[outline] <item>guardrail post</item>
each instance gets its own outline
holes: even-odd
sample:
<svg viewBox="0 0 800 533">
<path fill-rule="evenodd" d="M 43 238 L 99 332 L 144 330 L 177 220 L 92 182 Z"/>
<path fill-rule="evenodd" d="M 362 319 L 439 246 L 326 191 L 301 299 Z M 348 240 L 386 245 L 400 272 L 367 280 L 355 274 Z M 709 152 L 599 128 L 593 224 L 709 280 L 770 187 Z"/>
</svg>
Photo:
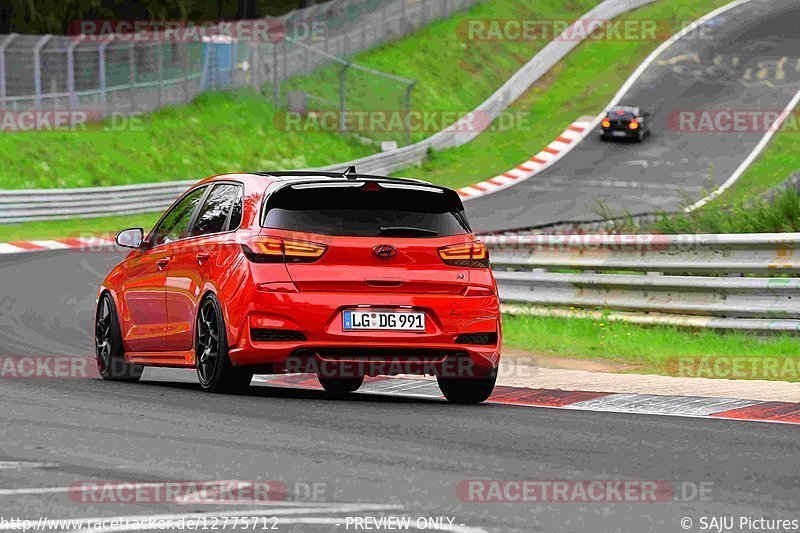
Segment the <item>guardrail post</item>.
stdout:
<svg viewBox="0 0 800 533">
<path fill-rule="evenodd" d="M 52 35 L 48 34 L 43 36 L 38 40 L 33 49 L 34 67 L 35 106 L 37 108 L 41 107 L 42 90 L 41 89 L 41 68 L 40 53 L 42 48 L 52 37 Z"/>
<path fill-rule="evenodd" d="M 1 43 L 0 41 L 0 109 L 5 110 L 7 105 L 6 100 L 7 96 L 6 83 L 5 60 L 5 50 L 7 46 L 17 35 L 16 33 L 8 34 Z"/>
</svg>

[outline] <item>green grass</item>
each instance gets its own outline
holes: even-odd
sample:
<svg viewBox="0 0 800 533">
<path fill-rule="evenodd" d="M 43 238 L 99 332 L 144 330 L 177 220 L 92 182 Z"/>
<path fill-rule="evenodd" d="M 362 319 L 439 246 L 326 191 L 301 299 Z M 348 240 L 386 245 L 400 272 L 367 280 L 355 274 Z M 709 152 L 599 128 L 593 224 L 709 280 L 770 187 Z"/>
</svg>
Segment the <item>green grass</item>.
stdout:
<svg viewBox="0 0 800 533">
<path fill-rule="evenodd" d="M 112 237 L 123 228 L 142 227 L 149 231 L 156 222 L 162 213 L 147 213 L 138 215 L 125 215 L 87 219 L 77 219 L 37 222 L 31 222 L 19 224 L 0 224 L 0 242 L 77 237 L 91 235 L 106 237 Z"/>
<path fill-rule="evenodd" d="M 419 111 L 455 111 L 463 114 L 472 110 L 501 86 L 523 65 L 549 42 L 545 39 L 521 40 L 470 40 L 467 33 L 468 21 L 497 20 L 575 20 L 597 4 L 599 0 L 547 0 L 523 1 L 493 0 L 476 5 L 468 11 L 427 25 L 409 37 L 394 41 L 355 55 L 350 59 L 359 65 L 415 80 L 416 84 L 412 94 L 412 109 Z M 383 80 L 378 77 L 349 70 L 347 88 L 350 94 L 347 99 L 349 109 L 402 110 L 405 84 Z M 293 79 L 289 85 L 295 89 L 304 89 L 333 103 L 339 102 L 339 75 L 341 65 L 319 68 L 309 76 Z M 411 139 L 418 141 L 432 135 L 436 131 L 414 131 Z M 449 125 L 452 121 L 442 123 L 442 127 Z"/>
<path fill-rule="evenodd" d="M 545 147 L 573 121 L 583 115 L 597 115 L 607 105 L 622 83 L 644 59 L 660 43 L 652 40 L 590 40 L 582 43 L 508 109 L 508 115 L 517 118 L 518 127 L 501 128 L 494 124 L 493 128 L 466 145 L 433 154 L 432 158 L 420 166 L 397 172 L 401 175 L 420 178 L 453 187 L 460 187 L 484 180 L 514 167 Z M 664 0 L 624 15 L 619 19 L 663 20 L 659 27 L 679 29 L 684 21 L 695 19 L 730 1 L 726 0 Z"/>
<path fill-rule="evenodd" d="M 362 144 L 356 137 L 318 131 L 287 131 L 279 126 L 282 116 L 272 103 L 271 96 L 243 90 L 231 93 L 206 93 L 188 105 L 166 108 L 145 116 L 137 127 L 111 131 L 105 127 L 79 132 L 43 132 L 5 133 L 0 136 L 0 149 L 4 163 L 0 168 L 0 184 L 7 189 L 98 186 L 199 178 L 226 172 L 319 166 L 348 160 L 375 153 L 377 146 Z M 468 111 L 497 88 L 546 42 L 495 42 L 479 46 L 460 39 L 457 29 L 469 18 L 514 18 L 518 19 L 577 18 L 600 0 L 538 0 L 534 2 L 517 2 L 513 0 L 490 0 L 444 21 L 437 22 L 399 40 L 358 54 L 354 59 L 360 63 L 417 80 L 413 104 L 415 109 L 452 110 Z M 331 68 L 322 68 L 312 76 L 295 82 L 313 84 L 313 91 L 336 90 L 338 83 Z"/>
<path fill-rule="evenodd" d="M 189 105 L 162 109 L 142 118 L 141 127 L 112 131 L 99 128 L 81 132 L 45 132 L 3 133 L 0 137 L 0 151 L 3 155 L 3 164 L 0 168 L 0 184 L 7 189 L 100 186 L 202 178 L 225 172 L 313 166 L 367 155 L 372 151 L 351 138 L 323 132 L 279 133 L 274 129 L 275 111 L 269 100 L 253 92 L 244 90 L 236 93 L 206 93 Z"/>
<path fill-rule="evenodd" d="M 644 326 L 622 322 L 600 321 L 582 318 L 558 318 L 527 315 L 503 315 L 504 345 L 548 356 L 605 360 L 634 365 L 633 372 L 674 375 L 677 363 L 682 358 L 712 358 L 716 357 L 763 358 L 778 360 L 785 357 L 800 362 L 800 344 L 796 336 L 783 335 L 757 336 L 741 332 L 734 332 L 661 326 Z M 781 379 L 792 381 L 800 381 L 799 375 L 784 375 Z M 755 377 L 769 379 L 770 375 L 756 375 Z"/>
<path fill-rule="evenodd" d="M 722 194 L 715 202 L 727 205 L 735 205 L 744 201 L 750 200 L 778 185 L 800 170 L 800 155 L 796 148 L 797 132 L 793 130 L 781 130 L 775 134 L 765 149 L 733 186 Z"/>
<path fill-rule="evenodd" d="M 663 233 L 673 234 L 680 233 L 767 233 L 796 232 L 800 231 L 800 191 L 794 188 L 788 188 L 771 198 L 739 196 L 723 201 L 714 201 L 691 213 L 685 214 L 664 214 L 648 229 Z"/>
</svg>

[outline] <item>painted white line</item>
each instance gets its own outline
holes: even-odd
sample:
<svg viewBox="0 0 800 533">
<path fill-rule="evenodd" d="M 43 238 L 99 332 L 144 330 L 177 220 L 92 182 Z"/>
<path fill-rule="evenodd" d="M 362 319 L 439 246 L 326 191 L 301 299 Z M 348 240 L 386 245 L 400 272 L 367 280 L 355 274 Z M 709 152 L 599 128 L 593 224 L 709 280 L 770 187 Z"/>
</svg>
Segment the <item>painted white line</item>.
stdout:
<svg viewBox="0 0 800 533">
<path fill-rule="evenodd" d="M 0 461 L 0 470 L 20 469 L 25 468 L 36 468 L 53 467 L 58 465 L 51 463 L 35 462 L 23 461 Z"/>
<path fill-rule="evenodd" d="M 800 90 L 798 90 L 790 101 L 765 134 L 743 162 L 739 165 L 730 177 L 719 187 L 707 196 L 684 209 L 684 212 L 691 212 L 705 205 L 716 198 L 735 183 L 759 155 L 770 141 L 773 136 L 787 119 L 800 101 Z"/>
<path fill-rule="evenodd" d="M 660 45 L 643 61 L 626 81 L 608 104 L 607 109 L 618 104 L 622 98 L 644 72 L 666 49 L 686 35 L 694 35 L 694 30 L 699 26 L 721 14 L 752 0 L 736 0 L 717 9 L 701 17 L 683 28 Z M 590 122 L 592 131 L 603 118 L 604 112 Z"/>
</svg>

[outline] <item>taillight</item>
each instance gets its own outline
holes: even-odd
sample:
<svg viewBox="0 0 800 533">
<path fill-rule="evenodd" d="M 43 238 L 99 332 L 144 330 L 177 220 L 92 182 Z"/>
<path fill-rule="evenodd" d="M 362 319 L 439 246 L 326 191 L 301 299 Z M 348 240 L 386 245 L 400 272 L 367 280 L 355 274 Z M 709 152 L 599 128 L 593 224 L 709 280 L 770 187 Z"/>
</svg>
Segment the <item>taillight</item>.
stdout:
<svg viewBox="0 0 800 533">
<path fill-rule="evenodd" d="M 602 122 L 602 127 L 605 128 L 609 128 L 611 125 L 610 120 L 606 119 L 605 118 Z"/>
<path fill-rule="evenodd" d="M 635 130 L 638 129 L 639 125 L 640 124 L 636 121 L 632 121 L 629 123 L 629 127 L 631 130 Z"/>
<path fill-rule="evenodd" d="M 311 242 L 279 238 L 279 237 L 260 236 L 248 240 L 246 244 L 241 245 L 248 260 L 259 263 L 309 263 L 314 262 L 321 258 L 327 250 L 327 245 Z"/>
<path fill-rule="evenodd" d="M 489 268 L 489 260 L 488 251 L 485 245 L 479 241 L 472 241 L 474 242 L 452 245 L 443 247 L 438 250 L 439 255 L 445 264 L 456 266 L 482 268 Z"/>
</svg>

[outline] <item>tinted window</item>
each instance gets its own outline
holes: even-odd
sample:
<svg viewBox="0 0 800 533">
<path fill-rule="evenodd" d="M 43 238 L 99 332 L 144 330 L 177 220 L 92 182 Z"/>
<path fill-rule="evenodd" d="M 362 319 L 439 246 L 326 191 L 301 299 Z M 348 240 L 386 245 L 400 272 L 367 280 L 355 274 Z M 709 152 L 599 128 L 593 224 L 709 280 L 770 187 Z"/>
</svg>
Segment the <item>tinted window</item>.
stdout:
<svg viewBox="0 0 800 533">
<path fill-rule="evenodd" d="M 240 186 L 229 184 L 216 184 L 208 196 L 199 213 L 192 232 L 193 236 L 217 233 L 221 232 L 227 229 L 227 222 L 232 207 L 239 197 Z M 230 227 L 237 227 L 239 223 Z"/>
<path fill-rule="evenodd" d="M 609 112 L 607 116 L 610 118 L 621 118 L 630 119 L 638 116 L 639 111 L 638 108 L 624 107 L 613 107 Z"/>
<path fill-rule="evenodd" d="M 178 240 L 186 236 L 188 231 L 188 226 L 195 210 L 205 192 L 206 187 L 201 187 L 190 192 L 175 205 L 167 214 L 158 226 L 153 233 L 153 245 L 157 245 Z"/>
<path fill-rule="evenodd" d="M 242 220 L 243 204 L 243 187 L 237 187 L 238 189 L 236 200 L 234 203 L 230 218 L 228 229 L 232 230 L 237 229 L 240 225 Z"/>
<path fill-rule="evenodd" d="M 360 183 L 345 187 L 321 187 L 303 188 L 297 185 L 283 188 L 276 192 L 269 201 L 263 223 L 266 227 L 329 235 L 421 237 L 446 236 L 470 233 L 460 200 L 454 191 L 423 187 L 412 189 L 382 187 L 373 183 L 365 184 Z"/>
</svg>

